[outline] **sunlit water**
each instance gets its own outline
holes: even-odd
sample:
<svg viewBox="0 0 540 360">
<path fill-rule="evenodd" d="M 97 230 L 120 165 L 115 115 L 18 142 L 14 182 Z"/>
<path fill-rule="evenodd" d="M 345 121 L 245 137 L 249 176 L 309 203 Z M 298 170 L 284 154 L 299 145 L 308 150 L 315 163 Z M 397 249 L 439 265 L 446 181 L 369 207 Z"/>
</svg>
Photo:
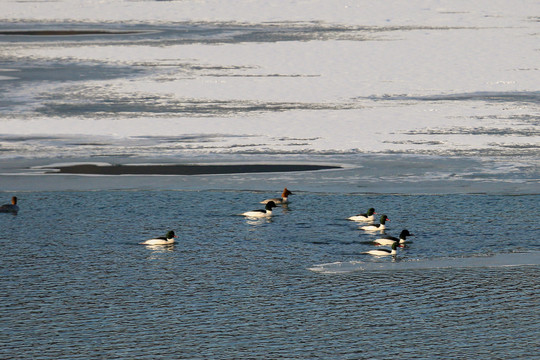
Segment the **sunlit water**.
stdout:
<svg viewBox="0 0 540 360">
<path fill-rule="evenodd" d="M 429 359 L 471 358 L 532 359 L 538 349 L 540 264 L 538 196 L 470 195 L 357 195 L 298 191 L 287 208 L 277 207 L 271 220 L 250 220 L 237 215 L 244 211 L 262 207 L 257 201 L 277 194 L 245 191 L 90 191 L 82 192 L 31 192 L 19 194 L 19 215 L 0 214 L 1 263 L 0 357 L 45 359 L 110 358 L 156 359 L 321 358 L 360 359 L 415 358 Z M 391 218 L 387 233 L 396 236 L 405 227 L 415 234 L 406 248 L 400 249 L 396 260 L 365 255 L 376 235 L 366 233 L 345 218 L 372 207 Z M 168 247 L 145 247 L 138 242 L 164 233 L 171 228 L 179 234 L 178 244 Z"/>
</svg>

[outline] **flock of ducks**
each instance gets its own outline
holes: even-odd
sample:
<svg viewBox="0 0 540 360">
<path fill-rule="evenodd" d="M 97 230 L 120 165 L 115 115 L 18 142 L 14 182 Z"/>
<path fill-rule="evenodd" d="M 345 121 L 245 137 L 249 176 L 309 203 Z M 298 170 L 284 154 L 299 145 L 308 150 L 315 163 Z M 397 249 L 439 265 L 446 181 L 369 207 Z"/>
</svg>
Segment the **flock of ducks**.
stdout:
<svg viewBox="0 0 540 360">
<path fill-rule="evenodd" d="M 272 214 L 272 209 L 278 206 L 276 204 L 284 205 L 288 203 L 288 196 L 294 194 L 285 187 L 281 197 L 277 198 L 267 199 L 260 202 L 261 204 L 265 204 L 265 209 L 259 209 L 245 212 L 240 215 L 242 215 L 251 218 L 259 218 L 270 217 Z M 146 240 L 139 244 L 146 245 L 166 245 L 173 244 L 176 237 L 174 231 L 168 231 L 166 235 L 162 237 L 158 237 Z"/>
<path fill-rule="evenodd" d="M 386 256 L 390 255 L 395 257 L 397 253 L 397 247 L 403 247 L 408 236 L 415 236 L 406 229 L 401 231 L 399 238 L 387 235 L 385 235 L 372 241 L 375 245 L 390 246 L 392 249 L 375 249 L 364 252 L 367 254 L 377 256 Z M 360 229 L 371 232 L 378 231 L 383 233 L 386 228 L 386 221 L 390 221 L 387 215 L 385 214 L 380 216 L 380 224 L 371 224 L 361 226 Z M 374 208 L 369 208 L 367 213 L 354 215 L 347 219 L 358 222 L 370 222 L 374 221 L 376 212 Z"/>
<path fill-rule="evenodd" d="M 375 256 L 396 256 L 398 247 L 403 247 L 408 236 L 415 236 L 405 229 L 400 232 L 399 238 L 387 235 L 383 235 L 373 241 L 373 244 L 379 246 L 389 246 L 391 249 L 383 248 L 372 249 L 363 253 Z M 367 212 L 348 217 L 347 219 L 352 221 L 366 223 L 359 228 L 368 232 L 379 232 L 383 233 L 386 228 L 386 222 L 390 220 L 386 214 L 381 214 L 379 223 L 374 223 L 376 213 L 374 208 L 369 208 Z M 265 199 L 259 203 L 265 204 L 265 208 L 248 211 L 240 214 L 248 218 L 267 218 L 272 216 L 272 210 L 278 206 L 289 203 L 288 197 L 294 194 L 285 187 L 282 195 L 278 198 Z M 169 231 L 164 237 L 159 237 L 147 240 L 141 243 L 147 245 L 166 245 L 174 243 L 176 237 L 173 231 Z"/>
<path fill-rule="evenodd" d="M 390 255 L 395 257 L 397 253 L 397 247 L 403 247 L 406 240 L 407 236 L 415 236 L 405 229 L 400 233 L 399 239 L 388 235 L 381 236 L 373 241 L 374 244 L 380 246 L 390 246 L 392 249 L 386 249 L 382 248 L 370 250 L 364 253 L 367 254 L 377 256 L 386 256 Z M 348 220 L 359 222 L 369 223 L 360 227 L 360 229 L 370 232 L 379 231 L 383 234 L 386 227 L 386 221 L 390 221 L 386 214 L 380 215 L 380 220 L 379 224 L 373 223 L 376 213 L 374 208 L 369 208 L 367 212 L 349 217 Z M 266 205 L 265 209 L 261 209 L 244 212 L 241 215 L 252 218 L 260 218 L 272 216 L 272 209 L 278 206 L 276 204 L 288 204 L 288 195 L 294 195 L 286 188 L 285 188 L 280 198 L 267 199 L 261 202 L 261 203 Z"/>
<path fill-rule="evenodd" d="M 380 237 L 374 240 L 373 243 L 380 246 L 390 246 L 391 249 L 380 248 L 367 251 L 365 254 L 377 256 L 395 256 L 397 252 L 397 247 L 403 247 L 408 236 L 415 236 L 406 229 L 401 231 L 399 238 L 386 235 Z M 374 208 L 369 208 L 367 212 L 348 217 L 347 219 L 352 221 L 366 223 L 366 225 L 360 226 L 360 229 L 370 232 L 375 232 L 380 231 L 382 234 L 386 228 L 386 221 L 390 221 L 386 214 L 381 214 L 379 224 L 373 223 L 376 213 Z M 288 197 L 294 194 L 285 187 L 281 197 L 268 199 L 261 201 L 261 204 L 265 204 L 265 208 L 245 212 L 240 215 L 250 218 L 264 218 L 272 216 L 272 209 L 280 205 L 289 203 Z M 165 236 L 157 237 L 143 241 L 139 244 L 148 245 L 169 245 L 175 243 L 176 236 L 173 230 L 167 232 Z M 17 197 L 13 196 L 11 200 L 11 204 L 5 204 L 0 206 L 0 213 L 11 213 L 16 214 L 19 210 L 17 203 Z"/>
</svg>

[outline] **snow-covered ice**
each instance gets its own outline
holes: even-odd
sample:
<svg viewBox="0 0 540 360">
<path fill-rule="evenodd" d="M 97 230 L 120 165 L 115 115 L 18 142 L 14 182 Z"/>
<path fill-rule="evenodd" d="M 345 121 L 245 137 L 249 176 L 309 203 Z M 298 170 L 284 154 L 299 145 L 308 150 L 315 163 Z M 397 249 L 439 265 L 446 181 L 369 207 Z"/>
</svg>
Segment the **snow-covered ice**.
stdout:
<svg viewBox="0 0 540 360">
<path fill-rule="evenodd" d="M 361 166 L 369 156 L 418 155 L 437 163 L 438 159 L 475 159 L 482 168 L 482 180 L 495 172 L 511 183 L 521 181 L 529 191 L 538 187 L 540 93 L 539 2 L 467 1 L 358 2 L 342 1 L 241 1 L 233 5 L 217 1 L 56 1 L 24 2 L 7 0 L 0 3 L 0 70 L 0 156 L 14 168 L 27 161 L 42 163 L 95 158 L 166 161 L 330 161 Z M 76 35 L 14 35 L 11 31 L 96 30 L 111 33 Z M 452 176 L 466 179 L 469 165 L 455 168 Z M 376 167 L 373 178 L 384 179 Z M 430 178 L 426 171 L 419 177 Z M 401 172 L 394 180 L 404 179 Z"/>
</svg>

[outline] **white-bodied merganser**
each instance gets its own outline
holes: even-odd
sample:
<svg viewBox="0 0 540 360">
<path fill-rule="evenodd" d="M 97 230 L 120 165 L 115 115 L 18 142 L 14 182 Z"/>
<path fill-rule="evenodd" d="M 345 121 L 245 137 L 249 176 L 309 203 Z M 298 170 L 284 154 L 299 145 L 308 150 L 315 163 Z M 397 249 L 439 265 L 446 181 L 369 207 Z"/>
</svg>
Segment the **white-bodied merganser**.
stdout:
<svg viewBox="0 0 540 360">
<path fill-rule="evenodd" d="M 362 230 L 371 231 L 384 230 L 385 228 L 385 223 L 386 221 L 390 221 L 387 216 L 383 214 L 380 219 L 380 224 L 376 224 L 366 225 L 361 227 Z"/>
<path fill-rule="evenodd" d="M 387 249 L 378 249 L 370 250 L 364 253 L 367 254 L 377 256 L 387 256 L 389 255 L 396 256 L 397 252 L 397 243 L 393 243 L 392 246 L 391 250 Z"/>
<path fill-rule="evenodd" d="M 178 238 L 175 235 L 174 231 L 168 231 L 166 235 L 167 236 L 154 238 L 142 242 L 139 244 L 146 245 L 165 245 L 172 244 L 175 242 L 175 238 Z"/>
<path fill-rule="evenodd" d="M 348 220 L 357 221 L 363 221 L 365 222 L 374 220 L 374 214 L 376 214 L 375 209 L 373 208 L 369 208 L 367 212 L 368 213 L 354 215 L 354 216 L 349 217 Z"/>
<path fill-rule="evenodd" d="M 267 199 L 261 202 L 262 204 L 266 204 L 271 201 L 275 203 L 276 204 L 284 204 L 288 203 L 288 197 L 289 195 L 293 195 L 293 193 L 286 188 L 284 188 L 284 190 L 282 194 L 282 197 L 278 198 Z"/>
<path fill-rule="evenodd" d="M 414 234 L 411 234 L 407 229 L 403 229 L 405 230 L 402 230 L 398 238 L 390 236 L 385 236 L 381 238 L 374 240 L 374 243 L 381 245 L 391 245 L 395 243 L 402 244 L 404 244 L 406 240 L 407 236 L 414 236 Z"/>
<path fill-rule="evenodd" d="M 254 210 L 243 213 L 241 215 L 248 217 L 267 217 L 272 215 L 272 208 L 276 208 L 276 204 L 272 201 L 268 201 L 270 202 L 266 203 L 265 209 L 258 210 Z"/>
<path fill-rule="evenodd" d="M 11 200 L 11 204 L 5 204 L 0 206 L 0 213 L 16 213 L 19 211 L 19 207 L 17 205 L 17 197 L 13 196 Z"/>
</svg>

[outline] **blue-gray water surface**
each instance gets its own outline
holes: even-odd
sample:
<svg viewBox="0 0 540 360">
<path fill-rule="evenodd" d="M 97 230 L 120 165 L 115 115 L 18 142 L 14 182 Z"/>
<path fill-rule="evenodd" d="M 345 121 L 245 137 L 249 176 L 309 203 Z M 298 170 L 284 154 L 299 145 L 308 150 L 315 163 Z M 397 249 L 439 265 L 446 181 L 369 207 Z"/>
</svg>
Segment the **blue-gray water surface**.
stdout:
<svg viewBox="0 0 540 360">
<path fill-rule="evenodd" d="M 279 358 L 334 359 L 532 359 L 538 355 L 540 321 L 538 309 L 540 235 L 538 195 L 363 195 L 297 191 L 288 207 L 277 207 L 271 220 L 253 221 L 237 214 L 262 206 L 259 201 L 278 194 L 249 191 L 77 191 L 69 192 L 28 192 L 19 194 L 19 215 L 0 214 L 1 259 L 0 358 L 65 359 L 275 359 Z M 386 234 L 397 235 L 405 227 L 415 234 L 405 249 L 399 249 L 397 259 L 375 258 L 362 253 L 373 248 L 374 234 L 368 234 L 346 218 L 372 206 L 391 219 Z M 157 235 L 162 235 L 171 228 L 179 235 L 177 245 L 149 247 L 137 243 Z M 346 271 L 330 271 L 347 263 Z"/>
</svg>

